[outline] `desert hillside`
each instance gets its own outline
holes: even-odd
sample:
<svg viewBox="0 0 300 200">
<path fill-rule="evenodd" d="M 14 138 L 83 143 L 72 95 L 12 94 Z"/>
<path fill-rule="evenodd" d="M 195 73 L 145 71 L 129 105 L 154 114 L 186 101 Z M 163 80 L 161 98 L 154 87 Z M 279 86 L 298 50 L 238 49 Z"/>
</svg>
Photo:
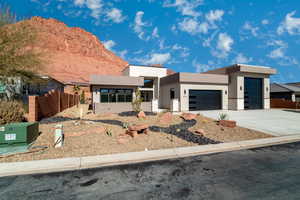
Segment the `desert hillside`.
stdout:
<svg viewBox="0 0 300 200">
<path fill-rule="evenodd" d="M 96 36 L 77 27 L 69 27 L 57 20 L 53 19 L 46 19 L 39 17 L 34 17 L 24 21 L 21 23 L 27 23 L 34 27 L 37 31 L 39 41 L 34 48 L 41 49 L 46 58 L 47 62 L 43 70 L 43 73 L 63 82 L 88 82 L 89 76 L 92 74 L 106 74 L 117 75 L 121 73 L 128 63 L 104 47 L 104 46 Z"/>
</svg>

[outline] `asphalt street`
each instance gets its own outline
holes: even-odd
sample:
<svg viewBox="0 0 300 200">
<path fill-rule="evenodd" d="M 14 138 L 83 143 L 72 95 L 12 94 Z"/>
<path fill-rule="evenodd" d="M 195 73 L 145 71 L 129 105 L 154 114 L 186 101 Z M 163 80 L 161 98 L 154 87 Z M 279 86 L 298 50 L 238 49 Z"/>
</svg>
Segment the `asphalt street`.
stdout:
<svg viewBox="0 0 300 200">
<path fill-rule="evenodd" d="M 0 179 L 0 200 L 35 199 L 70 199 L 74 200 L 78 199 L 121 200 L 126 199 L 130 200 L 141 199 L 193 199 L 197 200 L 202 199 L 214 199 L 221 200 L 223 199 L 236 200 L 260 199 L 267 200 L 272 199 L 285 200 L 300 199 L 300 143 L 295 143 L 283 145 L 256 149 L 222 153 L 178 159 L 119 166 L 101 168 L 57 173 L 6 177 Z"/>
</svg>

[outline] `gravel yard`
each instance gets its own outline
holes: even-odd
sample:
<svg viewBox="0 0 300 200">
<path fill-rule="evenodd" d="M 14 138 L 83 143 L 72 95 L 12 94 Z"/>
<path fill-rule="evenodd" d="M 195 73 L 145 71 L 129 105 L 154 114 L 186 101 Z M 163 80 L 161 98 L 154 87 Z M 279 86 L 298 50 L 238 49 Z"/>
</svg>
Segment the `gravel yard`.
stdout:
<svg viewBox="0 0 300 200">
<path fill-rule="evenodd" d="M 242 127 L 228 128 L 219 126 L 214 120 L 198 115 L 195 120 L 184 120 L 178 115 L 172 115 L 170 123 L 165 123 L 162 119 L 164 114 L 153 115 L 149 115 L 144 119 L 140 119 L 133 115 L 123 114 L 110 114 L 96 115 L 89 112 L 84 112 L 83 119 L 79 121 L 79 108 L 73 107 L 51 118 L 40 121 L 40 129 L 41 133 L 32 147 L 42 146 L 48 149 L 29 153 L 5 156 L 0 157 L 0 162 L 8 162 L 32 160 L 61 158 L 66 157 L 87 156 L 129 152 L 150 150 L 199 145 L 262 138 L 273 137 L 264 133 L 247 129 Z M 149 134 L 140 134 L 133 138 L 125 133 L 127 125 L 132 125 L 145 124 L 149 125 Z M 62 124 L 65 135 L 65 142 L 62 148 L 53 148 L 55 125 Z M 198 129 L 202 129 L 205 134 L 199 135 L 193 132 Z"/>
</svg>

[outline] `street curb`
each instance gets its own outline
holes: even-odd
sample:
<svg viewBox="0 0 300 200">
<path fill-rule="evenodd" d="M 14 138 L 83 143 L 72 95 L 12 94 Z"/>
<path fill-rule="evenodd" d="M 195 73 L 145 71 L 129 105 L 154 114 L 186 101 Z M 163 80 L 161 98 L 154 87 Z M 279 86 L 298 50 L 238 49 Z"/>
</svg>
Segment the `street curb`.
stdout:
<svg viewBox="0 0 300 200">
<path fill-rule="evenodd" d="M 145 162 L 169 159 L 181 158 L 185 157 L 216 153 L 263 147 L 295 142 L 300 141 L 300 135 L 292 135 L 288 136 L 268 138 L 226 143 L 203 145 L 200 146 L 184 147 L 169 149 L 156 150 L 137 152 L 122 153 L 118 154 L 105 155 L 82 157 L 55 159 L 31 161 L 7 163 L 0 163 L 0 177 L 21 175 L 43 173 L 60 172 L 74 170 L 85 169 L 108 166 Z"/>
</svg>

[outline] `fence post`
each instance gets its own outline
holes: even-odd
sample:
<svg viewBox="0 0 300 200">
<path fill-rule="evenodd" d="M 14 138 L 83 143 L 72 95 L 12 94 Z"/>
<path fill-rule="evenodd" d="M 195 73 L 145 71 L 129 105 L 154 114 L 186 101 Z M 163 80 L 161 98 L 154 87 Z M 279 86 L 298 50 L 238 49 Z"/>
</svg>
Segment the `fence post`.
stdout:
<svg viewBox="0 0 300 200">
<path fill-rule="evenodd" d="M 57 104 L 58 108 L 58 113 L 61 112 L 61 92 L 59 91 L 57 91 L 58 105 Z"/>
<path fill-rule="evenodd" d="M 29 96 L 29 110 L 28 121 L 30 122 L 34 122 L 38 121 L 38 96 Z"/>
</svg>

